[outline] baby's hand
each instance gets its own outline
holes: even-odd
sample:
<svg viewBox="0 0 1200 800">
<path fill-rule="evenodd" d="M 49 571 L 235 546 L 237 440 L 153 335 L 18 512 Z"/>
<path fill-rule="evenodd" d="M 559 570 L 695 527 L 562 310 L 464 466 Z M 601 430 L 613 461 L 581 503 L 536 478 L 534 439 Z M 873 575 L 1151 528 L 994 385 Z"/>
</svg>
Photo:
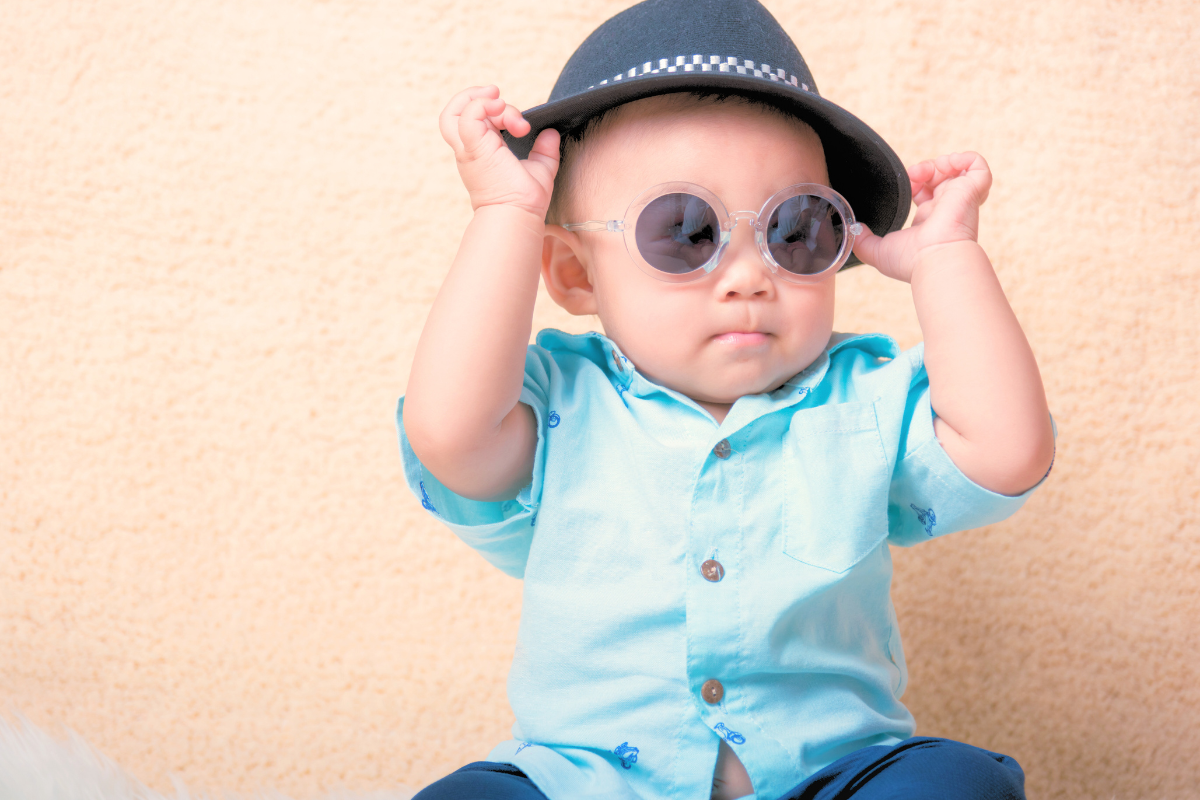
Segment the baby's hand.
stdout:
<svg viewBox="0 0 1200 800">
<path fill-rule="evenodd" d="M 543 218 L 548 207 L 559 162 L 559 134 L 553 129 L 543 130 L 536 139 L 528 159 L 519 161 L 504 143 L 499 131 L 506 130 L 518 137 L 528 134 L 531 127 L 518 110 L 501 99 L 497 86 L 471 87 L 456 95 L 442 112 L 439 121 L 442 136 L 454 150 L 461 179 L 469 193 L 473 209 L 494 205 L 510 205 L 524 209 Z"/>
<path fill-rule="evenodd" d="M 990 170 L 983 157 L 973 151 L 940 156 L 934 160 L 921 162 L 908 169 L 914 201 L 917 205 L 917 212 L 910 227 L 879 237 L 868 231 L 855 241 L 854 251 L 864 262 L 873 266 L 887 276 L 909 282 L 923 251 L 957 242 L 977 240 L 979 206 L 986 200 L 992 181 Z"/>
</svg>

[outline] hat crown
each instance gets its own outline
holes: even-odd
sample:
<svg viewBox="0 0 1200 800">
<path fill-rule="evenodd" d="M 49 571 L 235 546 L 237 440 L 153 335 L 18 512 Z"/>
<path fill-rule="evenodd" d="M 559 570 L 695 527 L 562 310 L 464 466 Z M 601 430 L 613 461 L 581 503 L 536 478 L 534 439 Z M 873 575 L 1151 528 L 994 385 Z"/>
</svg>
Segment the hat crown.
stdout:
<svg viewBox="0 0 1200 800">
<path fill-rule="evenodd" d="M 911 205 L 910 181 L 899 158 L 876 132 L 852 114 L 818 95 L 811 74 L 794 43 L 774 17 L 756 0 L 644 0 L 606 21 L 579 46 L 560 74 L 547 103 L 523 111 L 531 131 L 520 139 L 502 131 L 508 146 L 519 159 L 527 157 L 539 132 L 551 127 L 564 134 L 585 130 L 588 121 L 622 104 L 670 92 L 735 93 L 775 107 L 811 125 L 824 146 L 830 185 L 851 203 L 856 218 L 880 234 L 901 228 Z"/>
<path fill-rule="evenodd" d="M 755 0 L 646 0 L 610 18 L 587 37 L 568 60 L 550 94 L 549 103 L 581 93 L 600 85 L 668 71 L 713 71 L 747 73 L 787 82 L 816 93 L 815 83 L 795 44 L 767 9 Z"/>
</svg>

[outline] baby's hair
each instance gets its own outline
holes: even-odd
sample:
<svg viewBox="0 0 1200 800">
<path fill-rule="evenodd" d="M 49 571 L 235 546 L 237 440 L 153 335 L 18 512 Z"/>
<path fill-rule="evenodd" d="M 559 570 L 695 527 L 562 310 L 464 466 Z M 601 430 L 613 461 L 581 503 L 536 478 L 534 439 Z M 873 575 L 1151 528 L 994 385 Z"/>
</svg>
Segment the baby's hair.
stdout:
<svg viewBox="0 0 1200 800">
<path fill-rule="evenodd" d="M 740 94 L 725 92 L 677 92 L 643 99 L 614 107 L 591 119 L 583 126 L 563 134 L 560 147 L 560 166 L 556 176 L 551 200 L 545 221 L 556 224 L 581 221 L 567 218 L 577 213 L 572 206 L 578 195 L 587 141 L 617 123 L 635 105 L 650 101 L 658 112 L 677 113 L 698 108 L 721 105 L 757 112 L 784 120 L 794 126 L 799 135 L 821 147 L 821 142 L 815 131 L 804 121 L 766 101 Z"/>
</svg>

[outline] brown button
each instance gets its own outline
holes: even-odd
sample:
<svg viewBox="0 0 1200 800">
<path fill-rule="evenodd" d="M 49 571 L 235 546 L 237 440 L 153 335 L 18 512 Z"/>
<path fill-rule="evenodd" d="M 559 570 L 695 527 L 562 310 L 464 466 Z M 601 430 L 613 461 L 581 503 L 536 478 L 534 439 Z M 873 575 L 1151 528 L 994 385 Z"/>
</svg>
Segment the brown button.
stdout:
<svg viewBox="0 0 1200 800">
<path fill-rule="evenodd" d="M 614 349 L 611 354 L 616 368 L 618 372 L 623 372 L 624 368 L 620 358 L 616 350 Z"/>
<path fill-rule="evenodd" d="M 712 452 L 720 459 L 728 459 L 731 453 L 731 447 L 727 439 L 721 439 L 714 447 Z"/>
<path fill-rule="evenodd" d="M 725 572 L 722 564 L 716 560 L 710 559 L 703 562 L 701 566 L 701 572 L 705 579 L 712 582 L 719 582 L 723 577 Z"/>
<path fill-rule="evenodd" d="M 709 679 L 702 685 L 701 692 L 704 701 L 710 704 L 717 704 L 722 700 L 724 693 L 723 685 L 717 679 Z"/>
</svg>

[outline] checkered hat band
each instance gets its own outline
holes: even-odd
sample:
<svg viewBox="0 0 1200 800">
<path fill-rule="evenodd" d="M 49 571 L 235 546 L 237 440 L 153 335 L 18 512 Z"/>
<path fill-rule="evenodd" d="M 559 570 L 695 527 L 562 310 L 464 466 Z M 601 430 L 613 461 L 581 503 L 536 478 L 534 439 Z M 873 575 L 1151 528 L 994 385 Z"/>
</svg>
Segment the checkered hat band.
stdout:
<svg viewBox="0 0 1200 800">
<path fill-rule="evenodd" d="M 724 57 L 715 55 L 707 56 L 695 54 L 690 56 L 678 56 L 650 61 L 588 87 L 590 89 L 624 80 L 633 79 L 647 75 L 682 72 L 717 72 L 746 75 L 778 82 L 784 82 L 806 91 L 812 91 L 806 83 L 801 83 L 795 75 L 789 74 L 782 68 L 773 69 L 767 64 L 757 64 L 753 61 L 732 56 Z"/>
</svg>

